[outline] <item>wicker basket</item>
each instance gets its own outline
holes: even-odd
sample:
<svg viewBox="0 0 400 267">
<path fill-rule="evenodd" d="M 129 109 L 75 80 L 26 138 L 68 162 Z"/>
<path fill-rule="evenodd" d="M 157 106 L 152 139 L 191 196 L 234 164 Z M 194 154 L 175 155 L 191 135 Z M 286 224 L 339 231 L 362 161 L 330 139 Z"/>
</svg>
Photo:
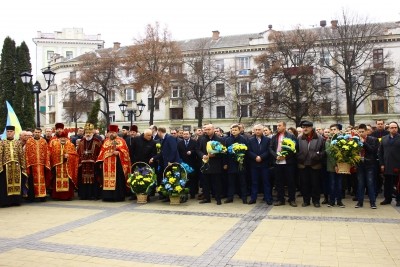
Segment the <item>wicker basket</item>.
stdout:
<svg viewBox="0 0 400 267">
<path fill-rule="evenodd" d="M 137 194 L 137 203 L 140 204 L 146 204 L 147 202 L 147 196 L 148 198 L 147 194 Z"/>
<path fill-rule="evenodd" d="M 347 163 L 337 163 L 338 170 L 337 173 L 342 174 L 350 174 L 351 165 Z"/>
<path fill-rule="evenodd" d="M 180 203 L 180 196 L 170 196 L 170 205 L 179 205 Z"/>
<path fill-rule="evenodd" d="M 137 162 L 131 165 L 131 172 L 133 172 L 136 167 L 148 167 L 146 168 L 152 171 L 150 172 L 154 174 L 154 170 L 151 167 L 151 166 L 144 162 Z M 143 193 L 137 193 L 133 190 L 131 186 L 130 185 L 131 192 L 135 194 L 137 194 L 138 198 L 137 197 L 138 201 L 137 203 L 147 203 L 147 194 Z M 146 196 L 146 202 L 139 202 L 139 195 L 141 194 Z"/>
</svg>

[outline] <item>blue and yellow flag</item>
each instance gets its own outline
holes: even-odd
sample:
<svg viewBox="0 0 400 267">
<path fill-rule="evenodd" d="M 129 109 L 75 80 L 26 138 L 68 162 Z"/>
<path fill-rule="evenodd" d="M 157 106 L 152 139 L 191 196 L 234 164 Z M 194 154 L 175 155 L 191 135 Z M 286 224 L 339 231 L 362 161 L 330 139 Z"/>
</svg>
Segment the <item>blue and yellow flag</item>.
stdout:
<svg viewBox="0 0 400 267">
<path fill-rule="evenodd" d="M 15 128 L 15 134 L 14 139 L 19 139 L 19 135 L 22 130 L 20 123 L 12 107 L 9 103 L 10 102 L 6 101 L 7 109 L 8 110 L 6 126 L 14 126 Z M 2 135 L 1 134 L 1 139 L 6 139 L 6 131 L 5 129 Z"/>
</svg>

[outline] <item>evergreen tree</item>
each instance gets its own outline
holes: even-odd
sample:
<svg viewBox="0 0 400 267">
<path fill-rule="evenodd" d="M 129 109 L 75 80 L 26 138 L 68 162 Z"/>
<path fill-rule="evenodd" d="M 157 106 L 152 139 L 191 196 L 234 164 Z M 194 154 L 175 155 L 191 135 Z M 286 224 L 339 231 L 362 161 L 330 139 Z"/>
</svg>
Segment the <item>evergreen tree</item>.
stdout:
<svg viewBox="0 0 400 267">
<path fill-rule="evenodd" d="M 23 84 L 21 79 L 17 78 L 15 99 L 19 99 L 15 101 L 15 105 L 14 109 L 19 119 L 22 129 L 30 128 L 34 128 L 35 124 L 34 118 L 35 118 L 34 102 L 35 96 L 31 91 L 32 86 L 26 86 Z M 31 72 L 31 68 L 29 48 L 27 46 L 25 42 L 22 42 L 20 46 L 18 47 L 16 52 L 17 60 L 16 59 L 17 64 L 16 68 L 18 74 L 27 71 Z"/>
<path fill-rule="evenodd" d="M 98 120 L 98 114 L 100 110 L 100 99 L 97 99 L 94 103 L 90 113 L 87 120 L 87 123 L 91 123 L 94 124 L 95 128 L 99 127 L 98 126 L 99 121 Z"/>
<path fill-rule="evenodd" d="M 1 54 L 0 65 L 0 128 L 3 129 L 6 124 L 7 114 L 6 99 L 15 109 L 15 82 L 18 76 L 16 70 L 16 50 L 15 41 L 10 38 L 11 37 L 6 37 L 4 41 L 2 50 Z"/>
</svg>

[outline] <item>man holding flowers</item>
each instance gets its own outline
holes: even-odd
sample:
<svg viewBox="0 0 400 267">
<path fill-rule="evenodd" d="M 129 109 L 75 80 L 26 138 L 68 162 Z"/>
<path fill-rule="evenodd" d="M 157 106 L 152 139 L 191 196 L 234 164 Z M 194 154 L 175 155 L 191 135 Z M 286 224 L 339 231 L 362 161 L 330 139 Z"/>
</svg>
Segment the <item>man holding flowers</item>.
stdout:
<svg viewBox="0 0 400 267">
<path fill-rule="evenodd" d="M 218 142 L 222 146 L 224 143 L 223 139 L 215 135 L 214 131 L 214 127 L 212 124 L 204 125 L 203 130 L 204 134 L 199 138 L 198 143 L 197 153 L 198 157 L 202 159 L 203 163 L 207 164 L 207 167 L 202 169 L 203 177 L 203 189 L 204 199 L 198 203 L 200 204 L 209 203 L 211 202 L 210 189 L 211 191 L 211 183 L 212 183 L 217 203 L 217 205 L 221 205 L 222 175 L 224 155 L 221 153 L 213 154 L 215 153 L 209 153 L 207 149 L 207 145 L 211 141 L 215 143 Z"/>
<path fill-rule="evenodd" d="M 385 178 L 384 183 L 384 195 L 385 199 L 379 204 L 384 205 L 390 204 L 392 200 L 393 186 L 400 171 L 400 135 L 398 132 L 398 124 L 394 121 L 389 124 L 389 134 L 383 137 L 379 148 L 379 159 L 380 169 L 383 174 Z M 399 188 L 397 188 L 396 195 L 396 206 L 400 206 L 400 199 Z"/>
<path fill-rule="evenodd" d="M 247 204 L 247 196 L 246 173 L 245 168 L 244 159 L 247 153 L 248 142 L 246 138 L 240 134 L 240 129 L 238 124 L 233 124 L 231 127 L 231 134 L 226 140 L 226 145 L 228 149 L 227 165 L 224 166 L 224 169 L 227 169 L 228 175 L 228 187 L 227 198 L 224 203 L 229 203 L 233 202 L 233 198 L 236 191 L 235 189 L 237 181 L 239 182 L 240 188 L 240 195 L 242 199 L 243 204 Z"/>
<path fill-rule="evenodd" d="M 375 173 L 376 159 L 377 151 L 379 146 L 379 142 L 377 138 L 371 136 L 367 136 L 367 126 L 364 124 L 360 124 L 358 128 L 358 133 L 360 136 L 360 140 L 363 144 L 362 148 L 360 153 L 361 159 L 357 166 L 357 171 L 358 185 L 357 196 L 358 202 L 355 208 L 359 208 L 363 206 L 363 202 L 365 193 L 365 188 L 367 185 L 369 199 L 370 201 L 370 206 L 372 209 L 376 209 L 376 205 L 375 200 L 376 200 L 375 189 Z"/>
<path fill-rule="evenodd" d="M 283 140 L 287 138 L 291 140 L 296 144 L 296 137 L 292 134 L 286 131 L 286 122 L 280 120 L 277 124 L 277 134 L 272 137 L 269 150 L 271 155 L 275 161 L 274 168 L 276 180 L 275 179 L 275 184 L 277 192 L 277 201 L 273 204 L 276 206 L 285 205 L 284 190 L 285 178 L 287 183 L 288 189 L 288 197 L 289 204 L 293 207 L 297 207 L 295 200 L 295 179 L 296 157 L 296 150 L 286 153 L 282 153 L 282 144 Z"/>
</svg>

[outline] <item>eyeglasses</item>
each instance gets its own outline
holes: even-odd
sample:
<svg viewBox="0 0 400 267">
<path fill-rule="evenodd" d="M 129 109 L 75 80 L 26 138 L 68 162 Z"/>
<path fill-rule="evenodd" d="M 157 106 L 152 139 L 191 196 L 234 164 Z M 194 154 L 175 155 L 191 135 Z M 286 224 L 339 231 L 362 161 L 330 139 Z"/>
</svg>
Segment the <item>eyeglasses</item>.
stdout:
<svg viewBox="0 0 400 267">
<path fill-rule="evenodd" d="M 399 127 L 388 127 L 391 129 L 397 129 Z"/>
</svg>

